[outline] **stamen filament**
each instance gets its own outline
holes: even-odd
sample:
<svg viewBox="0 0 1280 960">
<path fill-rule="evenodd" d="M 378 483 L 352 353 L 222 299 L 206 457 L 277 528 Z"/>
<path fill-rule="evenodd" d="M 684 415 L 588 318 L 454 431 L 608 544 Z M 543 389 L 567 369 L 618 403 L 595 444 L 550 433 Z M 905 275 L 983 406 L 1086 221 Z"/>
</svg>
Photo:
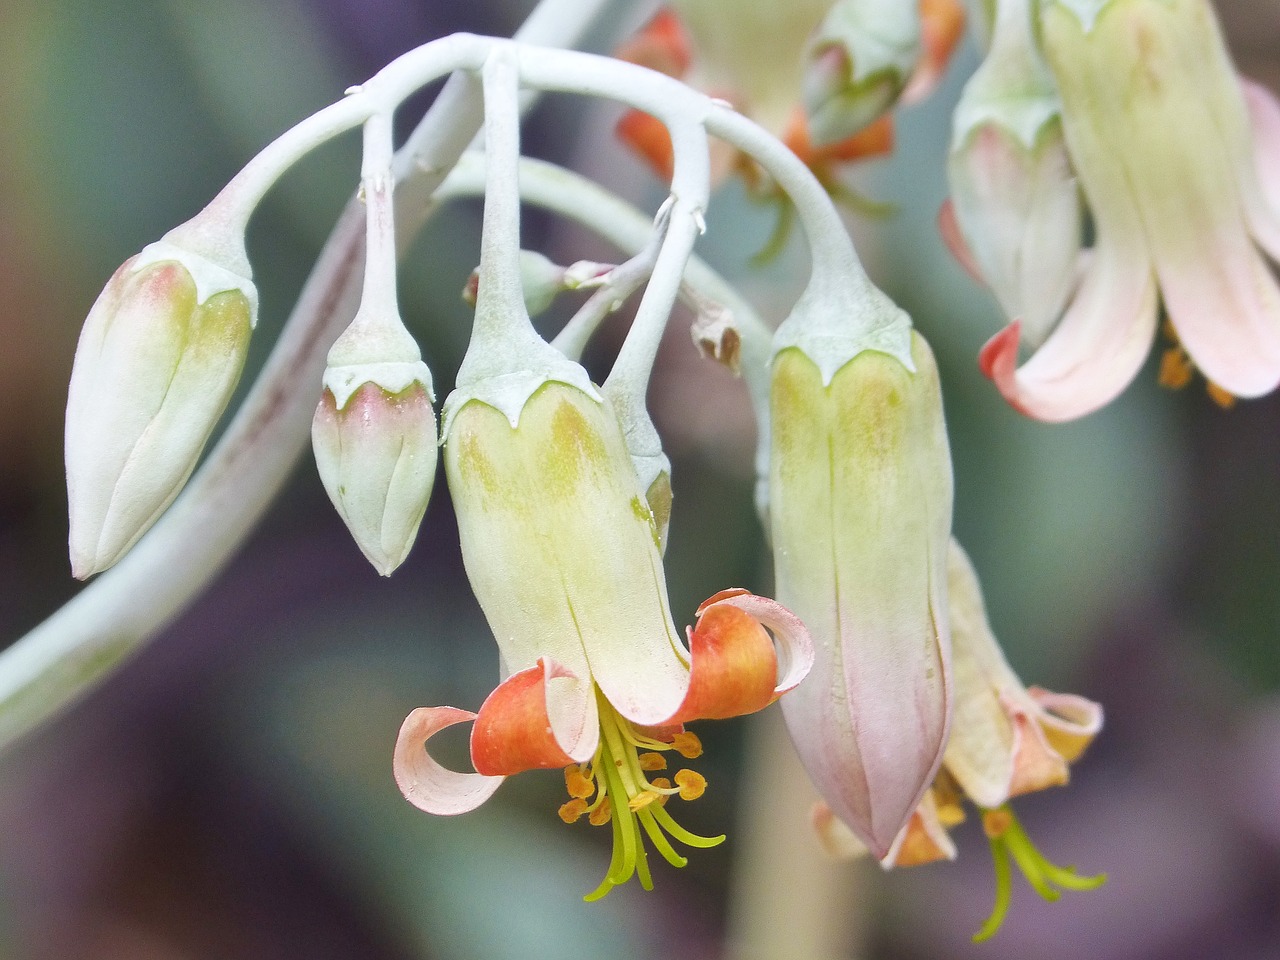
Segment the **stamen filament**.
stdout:
<svg viewBox="0 0 1280 960">
<path fill-rule="evenodd" d="M 990 837 L 989 841 L 995 872 L 995 900 L 992 912 L 978 932 L 973 935 L 972 941 L 976 943 L 985 941 L 999 931 L 1005 920 L 1011 903 L 1012 883 L 1012 873 L 1008 853 L 1003 844 L 997 839 Z"/>
<path fill-rule="evenodd" d="M 679 793 L 684 799 L 696 799 L 705 787 L 705 779 L 692 770 L 679 770 L 676 785 L 663 776 L 649 782 L 645 770 L 666 770 L 666 759 L 656 751 L 701 752 L 701 745 L 696 736 L 682 732 L 671 742 L 661 742 L 636 730 L 597 690 L 601 733 L 598 749 L 590 765 L 578 764 L 564 768 L 566 787 L 572 799 L 561 808 L 561 817 L 570 823 L 586 811 L 592 824 L 612 823 L 613 849 L 607 873 L 597 888 L 583 899 L 591 903 L 636 875 L 643 889 L 652 890 L 653 882 L 642 830 L 654 848 L 671 865 L 678 868 L 686 866 L 688 860 L 674 849 L 672 839 L 696 848 L 710 848 L 724 841 L 725 837 L 704 838 L 680 827 L 663 807 L 669 796 Z M 586 800 L 594 791 L 596 800 L 588 805 Z"/>
<path fill-rule="evenodd" d="M 1008 912 L 1011 896 L 1011 858 L 1033 889 L 1046 901 L 1054 902 L 1060 898 L 1061 890 L 1093 890 L 1106 882 L 1106 874 L 1083 876 L 1077 874 L 1074 867 L 1061 867 L 1051 862 L 1033 843 L 1010 808 L 1005 805 L 997 808 L 982 810 L 983 826 L 989 840 L 996 877 L 995 902 L 992 913 L 973 938 L 975 943 L 988 939 L 1000 929 Z"/>
</svg>

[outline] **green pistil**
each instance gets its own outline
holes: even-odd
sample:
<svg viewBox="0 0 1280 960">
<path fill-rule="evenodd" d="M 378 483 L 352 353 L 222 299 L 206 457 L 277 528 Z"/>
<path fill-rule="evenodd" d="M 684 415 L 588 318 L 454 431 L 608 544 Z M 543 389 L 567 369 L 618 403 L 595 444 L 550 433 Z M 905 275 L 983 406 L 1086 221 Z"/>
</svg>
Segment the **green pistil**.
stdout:
<svg viewBox="0 0 1280 960">
<path fill-rule="evenodd" d="M 1011 858 L 1035 891 L 1046 901 L 1057 901 L 1061 890 L 1093 890 L 1106 883 L 1107 875 L 1081 876 L 1077 874 L 1074 867 L 1061 867 L 1051 862 L 1033 843 L 1008 805 L 983 812 L 983 824 L 989 840 L 995 870 L 996 888 L 993 912 L 972 939 L 975 943 L 988 939 L 1000 929 L 1007 915 L 1011 900 L 1012 886 Z"/>
<path fill-rule="evenodd" d="M 647 834 L 654 848 L 668 863 L 678 868 L 687 865 L 687 859 L 676 852 L 666 835 L 690 847 L 709 848 L 723 842 L 725 837 L 706 838 L 692 833 L 678 825 L 656 798 L 636 810 L 630 809 L 629 800 L 653 789 L 639 763 L 636 747 L 669 749 L 669 746 L 634 733 L 627 722 L 617 714 L 601 695 L 599 699 L 601 728 L 600 748 L 592 764 L 600 793 L 610 798 L 610 810 L 613 835 L 613 852 L 608 870 L 600 885 L 583 899 L 589 902 L 597 901 L 636 874 L 644 890 L 653 890 L 653 884 L 641 831 Z"/>
</svg>

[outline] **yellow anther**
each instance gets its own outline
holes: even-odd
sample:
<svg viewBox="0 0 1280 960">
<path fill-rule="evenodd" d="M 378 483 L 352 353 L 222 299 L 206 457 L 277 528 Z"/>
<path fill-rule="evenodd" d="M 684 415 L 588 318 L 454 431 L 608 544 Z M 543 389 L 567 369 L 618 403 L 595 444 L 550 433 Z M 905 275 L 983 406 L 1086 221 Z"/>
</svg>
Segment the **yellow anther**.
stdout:
<svg viewBox="0 0 1280 960">
<path fill-rule="evenodd" d="M 686 801 L 698 799 L 705 791 L 707 783 L 704 777 L 696 772 L 688 769 L 682 769 L 675 774 L 674 780 L 679 789 L 679 796 Z"/>
<path fill-rule="evenodd" d="M 1007 809 L 1002 807 L 983 811 L 982 818 L 983 828 L 987 837 L 993 840 L 999 839 L 1007 832 L 1013 822 L 1012 813 Z"/>
<path fill-rule="evenodd" d="M 655 790 L 645 790 L 630 798 L 628 802 L 628 806 L 631 811 L 637 811 L 647 806 L 661 797 Z"/>
<path fill-rule="evenodd" d="M 694 759 L 702 755 L 703 747 L 698 737 L 690 731 L 683 731 L 674 735 L 672 742 L 672 748 L 686 759 Z"/>
<path fill-rule="evenodd" d="M 1184 387 L 1190 382 L 1194 369 L 1186 352 L 1178 345 L 1165 350 L 1162 356 L 1158 376 L 1158 382 L 1161 386 L 1172 389 L 1179 389 Z"/>
<path fill-rule="evenodd" d="M 588 818 L 591 825 L 596 826 L 600 826 L 610 821 L 611 817 L 611 803 L 610 798 L 605 796 L 594 809 L 591 809 Z"/>
<path fill-rule="evenodd" d="M 1223 409 L 1230 409 L 1237 403 L 1237 397 L 1222 387 L 1210 381 L 1206 386 L 1207 393 L 1211 400 Z"/>
<path fill-rule="evenodd" d="M 581 765 L 574 764 L 566 767 L 564 771 L 567 792 L 571 797 L 585 799 L 590 798 L 595 791 L 595 787 L 589 767 L 584 769 Z"/>
<path fill-rule="evenodd" d="M 659 753 L 655 752 L 639 754 L 638 758 L 640 769 L 644 771 L 654 771 L 665 770 L 667 766 L 666 758 Z"/>
<path fill-rule="evenodd" d="M 563 804 L 559 809 L 559 816 L 565 823 L 570 824 L 575 822 L 579 819 L 587 812 L 588 806 L 584 800 L 580 798 L 574 798 Z"/>
</svg>

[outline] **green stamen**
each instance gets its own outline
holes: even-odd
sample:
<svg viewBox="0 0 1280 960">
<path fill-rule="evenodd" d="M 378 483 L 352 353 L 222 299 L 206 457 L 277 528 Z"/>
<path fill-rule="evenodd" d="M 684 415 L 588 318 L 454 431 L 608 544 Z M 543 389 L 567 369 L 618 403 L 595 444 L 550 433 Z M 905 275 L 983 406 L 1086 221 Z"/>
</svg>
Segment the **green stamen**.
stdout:
<svg viewBox="0 0 1280 960">
<path fill-rule="evenodd" d="M 973 938 L 975 943 L 988 939 L 1000 929 L 1008 912 L 1011 896 L 1011 858 L 1033 889 L 1044 899 L 1051 902 L 1059 900 L 1061 890 L 1092 890 L 1104 885 L 1107 875 L 1080 876 L 1073 867 L 1062 867 L 1053 863 L 1035 846 L 1008 805 L 997 808 L 983 811 L 983 825 L 989 839 L 996 876 L 996 891 L 993 912 Z"/>
<path fill-rule="evenodd" d="M 723 842 L 726 837 L 705 838 L 685 830 L 665 810 L 661 801 L 678 790 L 653 787 L 641 766 L 638 751 L 672 750 L 672 744 L 660 741 L 638 731 L 609 704 L 597 690 L 601 731 L 600 744 L 589 768 L 580 768 L 594 779 L 597 797 L 587 810 L 596 810 L 605 796 L 611 797 L 609 812 L 613 835 L 613 851 L 607 872 L 599 886 L 583 898 L 590 903 L 600 899 L 635 875 L 644 889 L 653 890 L 653 884 L 643 835 L 647 835 L 653 848 L 673 867 L 684 867 L 689 861 L 675 850 L 668 837 L 695 848 L 708 848 Z"/>
<path fill-rule="evenodd" d="M 1008 853 L 1003 844 L 999 843 L 995 840 L 989 840 L 994 864 L 996 881 L 995 900 L 992 913 L 977 933 L 973 935 L 972 941 L 976 943 L 987 940 L 1000 929 L 1007 915 L 1011 902 L 1012 887 L 1010 863 Z"/>
</svg>

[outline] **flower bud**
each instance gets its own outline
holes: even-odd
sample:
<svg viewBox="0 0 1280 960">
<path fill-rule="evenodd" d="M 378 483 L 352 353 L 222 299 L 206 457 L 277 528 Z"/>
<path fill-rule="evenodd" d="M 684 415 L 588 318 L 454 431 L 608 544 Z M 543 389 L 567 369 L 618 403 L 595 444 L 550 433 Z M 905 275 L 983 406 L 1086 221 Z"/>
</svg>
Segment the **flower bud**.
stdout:
<svg viewBox="0 0 1280 960">
<path fill-rule="evenodd" d="M 361 383 L 353 389 L 331 385 L 329 375 L 313 421 L 312 440 L 319 474 L 328 495 L 364 555 L 383 576 L 388 576 L 404 561 L 415 540 L 433 488 L 438 458 L 436 421 L 432 403 L 430 377 L 424 363 L 385 364 L 386 370 L 366 370 L 369 377 L 352 376 Z M 334 375 L 350 374 L 359 368 L 340 367 L 329 370 Z M 387 370 L 400 374 L 388 379 Z"/>
<path fill-rule="evenodd" d="M 82 579 L 112 566 L 142 535 L 174 499 L 190 475 L 239 378 L 256 316 L 256 290 L 249 279 L 167 241 L 160 241 L 119 267 L 90 311 L 79 339 L 69 389 L 65 435 L 70 528 L 69 544 L 73 575 Z"/>
<path fill-rule="evenodd" d="M 819 146 L 843 140 L 862 130 L 891 108 L 902 93 L 915 68 L 921 49 L 921 24 L 915 4 L 901 0 L 841 0 L 833 5 L 808 47 L 803 99 L 808 115 L 810 141 Z"/>
<path fill-rule="evenodd" d="M 991 289 L 1007 318 L 1022 320 L 1022 335 L 1035 346 L 1044 340 L 1059 317 L 1076 282 L 1082 230 L 1082 206 L 1063 134 L 1059 102 L 1048 70 L 1036 48 L 1025 0 L 1000 0 L 991 51 L 965 87 L 955 115 L 948 171 L 954 214 L 976 269 Z"/>
<path fill-rule="evenodd" d="M 566 268 L 556 263 L 537 251 L 521 249 L 520 254 L 520 267 L 521 285 L 526 308 L 530 315 L 535 317 L 540 315 L 550 308 L 556 297 L 561 293 L 581 285 L 581 279 L 568 273 Z M 479 285 L 479 267 L 470 274 L 462 294 L 464 301 L 474 306 L 478 297 Z"/>
<path fill-rule="evenodd" d="M 884 857 L 916 808 L 941 761 L 950 715 L 950 656 L 946 604 L 946 556 L 951 517 L 952 476 L 937 373 L 929 347 L 918 334 L 910 333 L 910 364 L 879 348 L 865 348 L 824 377 L 821 339 L 813 336 L 810 349 L 786 345 L 775 356 L 772 389 L 771 523 L 778 598 L 804 620 L 813 637 L 817 659 L 810 678 L 783 704 L 786 721 L 803 763 L 828 804 L 877 857 Z"/>
</svg>

